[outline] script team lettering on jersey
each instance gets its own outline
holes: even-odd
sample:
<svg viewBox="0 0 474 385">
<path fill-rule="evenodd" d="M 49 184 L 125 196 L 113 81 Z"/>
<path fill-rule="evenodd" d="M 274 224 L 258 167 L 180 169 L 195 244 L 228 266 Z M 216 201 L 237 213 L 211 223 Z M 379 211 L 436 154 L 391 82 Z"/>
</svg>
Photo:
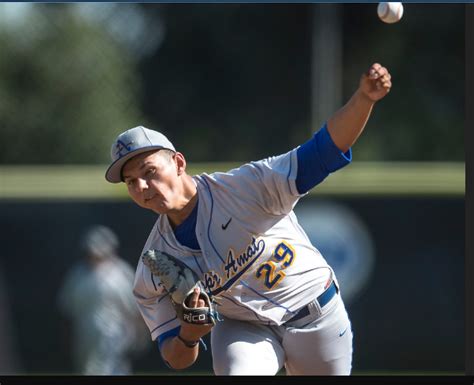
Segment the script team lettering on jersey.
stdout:
<svg viewBox="0 0 474 385">
<path fill-rule="evenodd" d="M 204 274 L 204 287 L 215 294 L 223 290 L 229 289 L 244 272 L 255 262 L 265 249 L 265 241 L 262 239 L 256 240 L 258 239 L 252 236 L 252 240 L 244 249 L 245 251 L 236 257 L 232 249 L 228 250 L 226 263 L 222 266 L 223 270 L 223 275 L 225 278 L 225 282 L 223 285 L 223 279 L 218 273 L 213 270 L 211 270 Z"/>
</svg>

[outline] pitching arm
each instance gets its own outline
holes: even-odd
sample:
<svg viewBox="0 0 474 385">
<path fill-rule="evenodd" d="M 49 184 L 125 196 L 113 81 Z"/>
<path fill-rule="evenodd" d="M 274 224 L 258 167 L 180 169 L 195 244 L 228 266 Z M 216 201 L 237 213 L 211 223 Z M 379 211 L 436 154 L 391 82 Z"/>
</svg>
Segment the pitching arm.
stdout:
<svg viewBox="0 0 474 385">
<path fill-rule="evenodd" d="M 386 96 L 392 87 L 391 76 L 387 69 L 378 63 L 374 63 L 367 72 L 362 75 L 358 88 L 348 102 L 328 119 L 327 124 L 328 131 L 335 145 L 343 152 L 348 151 L 357 140 L 364 128 L 370 116 L 373 107 L 376 102 Z"/>
</svg>

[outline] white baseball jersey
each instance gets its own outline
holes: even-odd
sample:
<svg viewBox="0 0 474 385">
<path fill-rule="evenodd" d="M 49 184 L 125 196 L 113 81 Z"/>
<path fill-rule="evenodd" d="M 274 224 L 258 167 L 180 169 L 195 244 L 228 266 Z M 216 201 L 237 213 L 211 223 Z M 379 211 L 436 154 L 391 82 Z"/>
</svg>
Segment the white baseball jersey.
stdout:
<svg viewBox="0 0 474 385">
<path fill-rule="evenodd" d="M 335 280 L 334 273 L 321 254 L 310 242 L 297 220 L 293 208 L 302 195 L 298 193 L 295 183 L 297 172 L 297 155 L 295 149 L 285 154 L 250 163 L 224 173 L 219 172 L 194 176 L 198 193 L 196 234 L 201 250 L 194 250 L 182 245 L 177 241 L 166 215 L 159 216 L 142 251 L 154 249 L 166 252 L 180 259 L 198 274 L 209 291 L 220 297 L 218 312 L 228 318 L 279 326 L 292 317 L 296 311 L 321 294 L 330 278 Z M 180 325 L 169 298 L 159 281 L 140 260 L 135 275 L 134 292 L 141 313 L 150 330 L 152 339 Z"/>
</svg>

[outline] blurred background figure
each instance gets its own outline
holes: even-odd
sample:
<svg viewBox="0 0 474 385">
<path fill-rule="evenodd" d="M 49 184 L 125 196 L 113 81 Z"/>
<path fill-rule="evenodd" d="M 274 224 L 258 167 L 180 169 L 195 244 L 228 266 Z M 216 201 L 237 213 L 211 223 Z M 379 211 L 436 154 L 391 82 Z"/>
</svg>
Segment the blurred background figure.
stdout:
<svg viewBox="0 0 474 385">
<path fill-rule="evenodd" d="M 69 341 L 72 342 L 71 349 L 75 372 L 87 375 L 126 375 L 132 373 L 132 357 L 144 349 L 147 336 L 144 323 L 139 316 L 132 294 L 134 272 L 129 264 L 118 256 L 119 241 L 117 235 L 109 228 L 99 225 L 94 225 L 87 229 L 81 238 L 80 245 L 81 260 L 69 271 L 61 288 L 58 297 L 60 312 L 71 321 Z"/>
</svg>

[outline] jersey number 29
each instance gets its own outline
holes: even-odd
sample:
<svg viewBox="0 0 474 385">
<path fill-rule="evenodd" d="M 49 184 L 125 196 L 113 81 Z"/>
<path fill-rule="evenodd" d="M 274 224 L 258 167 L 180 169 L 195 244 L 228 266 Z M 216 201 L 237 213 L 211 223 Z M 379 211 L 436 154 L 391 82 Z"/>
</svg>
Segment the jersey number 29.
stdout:
<svg viewBox="0 0 474 385">
<path fill-rule="evenodd" d="M 260 265 L 256 272 L 256 278 L 264 278 L 264 283 L 267 288 L 271 289 L 279 283 L 285 276 L 285 274 L 282 270 L 286 268 L 292 264 L 295 257 L 295 253 L 293 248 L 288 244 L 283 241 L 277 245 L 274 251 L 270 260 Z"/>
</svg>

